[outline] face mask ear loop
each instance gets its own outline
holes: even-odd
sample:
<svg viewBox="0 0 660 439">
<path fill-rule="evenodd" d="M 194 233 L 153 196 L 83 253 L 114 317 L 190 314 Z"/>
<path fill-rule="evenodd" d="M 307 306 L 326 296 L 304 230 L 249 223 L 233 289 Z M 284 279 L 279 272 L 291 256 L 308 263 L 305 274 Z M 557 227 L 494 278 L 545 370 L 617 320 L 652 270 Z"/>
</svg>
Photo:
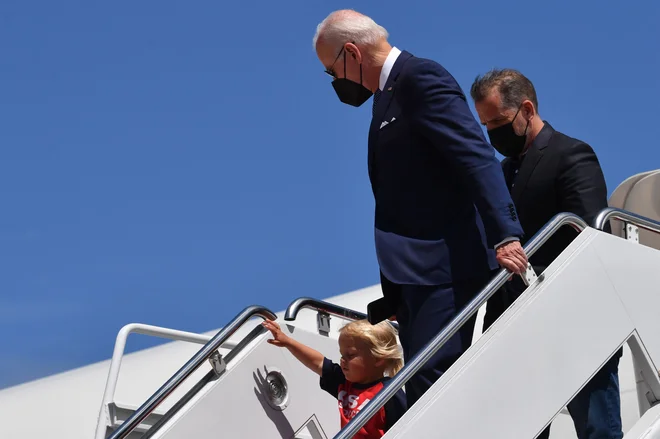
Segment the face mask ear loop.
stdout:
<svg viewBox="0 0 660 439">
<path fill-rule="evenodd" d="M 344 51 L 344 78 L 347 78 L 346 73 L 346 51 Z M 360 62 L 360 85 L 363 85 L 363 78 L 362 65 Z"/>
<path fill-rule="evenodd" d="M 526 136 L 527 132 L 530 122 L 530 120 L 527 120 L 527 122 L 525 130 L 523 134 L 523 136 Z"/>
<path fill-rule="evenodd" d="M 344 77 L 346 80 L 346 51 L 344 51 L 343 59 L 344 65 Z"/>
<path fill-rule="evenodd" d="M 514 117 L 511 122 L 511 126 L 513 130 L 514 134 L 516 134 L 513 126 L 513 122 L 514 122 L 517 116 L 522 108 L 523 104 L 521 104 L 518 109 L 514 116 Z M 523 136 L 525 136 L 529 125 L 529 120 L 527 120 L 527 125 L 524 132 Z"/>
<path fill-rule="evenodd" d="M 522 107 L 522 103 L 517 110 L 511 122 L 513 125 L 513 123 L 517 117 L 517 116 L 519 113 Z"/>
</svg>

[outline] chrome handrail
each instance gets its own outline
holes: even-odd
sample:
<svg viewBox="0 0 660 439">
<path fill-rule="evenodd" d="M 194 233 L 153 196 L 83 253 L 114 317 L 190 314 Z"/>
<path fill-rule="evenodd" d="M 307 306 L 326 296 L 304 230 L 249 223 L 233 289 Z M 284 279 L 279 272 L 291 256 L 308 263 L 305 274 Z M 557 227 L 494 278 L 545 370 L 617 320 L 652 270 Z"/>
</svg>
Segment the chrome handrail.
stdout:
<svg viewBox="0 0 660 439">
<path fill-rule="evenodd" d="M 470 301 L 463 310 L 430 341 L 408 362 L 404 366 L 364 408 L 353 418 L 349 422 L 333 439 L 350 439 L 370 420 L 391 397 L 395 395 L 418 370 L 476 313 L 497 290 L 502 287 L 511 275 L 507 270 L 501 269 L 498 273 L 475 298 Z M 567 225 L 572 226 L 576 231 L 580 232 L 589 226 L 583 219 L 572 213 L 560 213 L 554 217 L 525 245 L 524 250 L 528 257 L 532 255 L 561 227 Z"/>
<path fill-rule="evenodd" d="M 631 239 L 639 244 L 639 236 L 631 235 L 630 224 L 643 229 L 656 233 L 660 233 L 660 222 L 639 215 L 631 212 L 616 208 L 605 208 L 598 214 L 593 223 L 593 228 L 604 231 L 610 219 L 616 219 L 622 221 L 624 226 L 624 238 Z M 637 358 L 633 355 L 632 361 L 635 373 L 638 402 L 640 414 L 644 414 L 649 408 L 649 401 L 647 393 L 647 385 L 645 382 L 643 368 L 638 362 Z"/>
<path fill-rule="evenodd" d="M 289 321 L 295 320 L 300 310 L 306 308 L 324 312 L 333 315 L 351 320 L 359 320 L 368 318 L 366 314 L 356 311 L 334 304 L 320 300 L 307 297 L 300 297 L 292 302 L 287 308 L 285 313 L 284 320 Z"/>
<path fill-rule="evenodd" d="M 303 309 L 311 309 L 349 320 L 358 320 L 367 319 L 367 314 L 347 308 L 328 302 L 308 297 L 300 297 L 292 302 L 287 308 L 284 318 L 285 321 L 292 321 L 296 319 L 299 312 Z M 389 322 L 398 330 L 399 328 L 398 323 L 391 321 Z"/>
<path fill-rule="evenodd" d="M 658 233 L 660 233 L 660 223 L 651 219 L 631 212 L 616 208 L 606 208 L 601 211 L 594 220 L 594 228 L 603 231 L 610 219 L 616 219 L 627 223 L 631 223 L 646 230 Z"/>
<path fill-rule="evenodd" d="M 246 322 L 252 317 L 256 316 L 266 319 L 276 320 L 276 316 L 273 312 L 264 307 L 258 306 L 249 306 L 236 316 L 228 325 L 223 328 L 207 343 L 181 368 L 143 404 L 106 439 L 121 439 L 125 438 L 145 419 L 189 376 L 220 347 L 230 337 Z"/>
</svg>

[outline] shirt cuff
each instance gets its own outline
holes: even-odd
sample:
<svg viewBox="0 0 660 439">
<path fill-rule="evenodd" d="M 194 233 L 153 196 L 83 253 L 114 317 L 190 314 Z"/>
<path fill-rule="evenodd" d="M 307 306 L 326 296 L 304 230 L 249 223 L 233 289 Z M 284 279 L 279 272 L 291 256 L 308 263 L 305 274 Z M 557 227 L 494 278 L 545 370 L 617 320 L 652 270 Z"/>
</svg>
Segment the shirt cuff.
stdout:
<svg viewBox="0 0 660 439">
<path fill-rule="evenodd" d="M 494 248 L 496 249 L 505 244 L 511 242 L 515 241 L 519 241 L 519 238 L 517 237 L 509 237 L 507 238 L 506 238 L 502 241 L 500 243 L 496 244 Z"/>
</svg>

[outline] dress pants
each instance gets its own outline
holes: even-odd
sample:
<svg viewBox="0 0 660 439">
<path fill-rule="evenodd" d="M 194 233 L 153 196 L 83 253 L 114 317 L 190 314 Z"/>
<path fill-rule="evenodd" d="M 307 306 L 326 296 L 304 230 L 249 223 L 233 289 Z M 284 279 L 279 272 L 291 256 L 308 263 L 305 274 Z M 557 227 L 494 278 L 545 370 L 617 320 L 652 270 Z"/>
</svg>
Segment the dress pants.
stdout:
<svg viewBox="0 0 660 439">
<path fill-rule="evenodd" d="M 475 297 L 489 281 L 493 273 L 488 272 L 478 278 L 441 285 L 404 285 L 392 283 L 381 274 L 381 283 L 384 295 L 392 297 L 398 296 L 397 320 L 399 324 L 399 336 L 403 350 L 404 362 L 408 362 L 417 353 L 451 321 L 471 299 Z M 423 394 L 471 345 L 476 314 L 409 380 L 405 387 L 408 407 L 412 406 Z"/>
</svg>

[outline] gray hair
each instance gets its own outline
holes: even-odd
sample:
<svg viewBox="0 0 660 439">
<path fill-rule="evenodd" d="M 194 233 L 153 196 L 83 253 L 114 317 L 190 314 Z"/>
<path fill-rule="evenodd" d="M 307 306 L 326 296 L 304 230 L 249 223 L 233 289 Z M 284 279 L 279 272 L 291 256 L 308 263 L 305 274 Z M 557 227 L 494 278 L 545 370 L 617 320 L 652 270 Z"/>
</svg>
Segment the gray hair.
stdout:
<svg viewBox="0 0 660 439">
<path fill-rule="evenodd" d="M 538 113 L 538 102 L 535 88 L 530 80 L 517 70 L 511 69 L 494 69 L 481 76 L 477 76 L 472 85 L 470 93 L 472 98 L 475 102 L 479 102 L 485 99 L 494 87 L 499 91 L 504 109 L 518 109 L 524 100 L 530 100 Z"/>
<path fill-rule="evenodd" d="M 345 43 L 352 42 L 357 45 L 370 46 L 375 44 L 382 39 L 386 39 L 390 36 L 385 28 L 377 24 L 374 20 L 367 16 L 353 10 L 338 10 L 328 15 L 317 27 L 313 40 L 313 46 L 315 50 L 320 37 L 338 51 Z"/>
</svg>

